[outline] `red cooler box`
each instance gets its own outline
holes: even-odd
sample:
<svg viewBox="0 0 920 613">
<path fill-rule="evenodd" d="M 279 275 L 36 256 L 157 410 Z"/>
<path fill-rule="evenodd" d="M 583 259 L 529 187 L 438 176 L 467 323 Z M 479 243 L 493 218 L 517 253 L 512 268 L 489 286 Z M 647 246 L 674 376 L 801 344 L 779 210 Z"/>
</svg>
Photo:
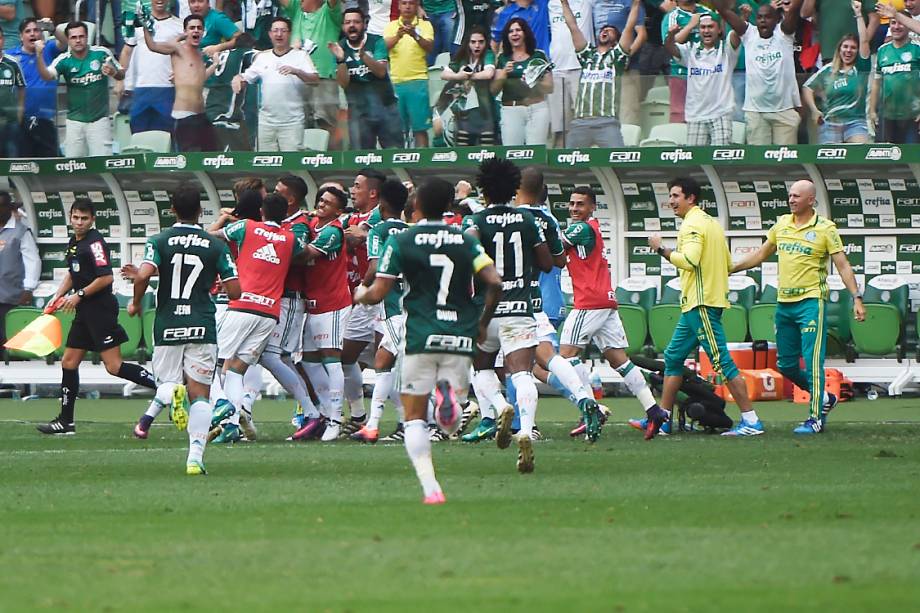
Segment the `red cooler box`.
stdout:
<svg viewBox="0 0 920 613">
<path fill-rule="evenodd" d="M 755 370 L 768 369 L 777 370 L 777 353 L 775 343 L 756 342 L 756 343 L 746 342 L 742 343 L 728 343 L 727 345 L 732 358 L 739 370 Z M 714 373 L 710 360 L 701 347 L 699 351 L 700 376 L 706 378 Z"/>
</svg>

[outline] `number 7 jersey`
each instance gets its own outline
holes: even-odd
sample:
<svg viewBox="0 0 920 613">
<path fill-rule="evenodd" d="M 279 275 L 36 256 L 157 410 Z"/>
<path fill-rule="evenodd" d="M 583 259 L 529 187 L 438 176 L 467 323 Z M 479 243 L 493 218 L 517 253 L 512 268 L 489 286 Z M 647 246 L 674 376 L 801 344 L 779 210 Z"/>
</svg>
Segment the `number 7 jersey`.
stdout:
<svg viewBox="0 0 920 613">
<path fill-rule="evenodd" d="M 148 239 L 145 248 L 144 262 L 155 266 L 159 273 L 159 283 L 157 291 L 157 307 L 154 328 L 154 346 L 195 343 L 210 344 L 216 343 L 215 305 L 209 292 L 217 276 L 223 281 L 237 278 L 237 270 L 226 244 L 219 239 L 209 235 L 200 226 L 178 223 Z"/>
<path fill-rule="evenodd" d="M 377 276 L 395 278 L 402 274 L 405 282 L 403 308 L 406 313 L 406 354 L 428 353 L 472 354 L 482 308 L 472 302 L 472 285 L 473 275 L 493 263 L 477 239 L 441 222 L 423 221 L 408 229 L 387 239 L 378 264 Z"/>
</svg>

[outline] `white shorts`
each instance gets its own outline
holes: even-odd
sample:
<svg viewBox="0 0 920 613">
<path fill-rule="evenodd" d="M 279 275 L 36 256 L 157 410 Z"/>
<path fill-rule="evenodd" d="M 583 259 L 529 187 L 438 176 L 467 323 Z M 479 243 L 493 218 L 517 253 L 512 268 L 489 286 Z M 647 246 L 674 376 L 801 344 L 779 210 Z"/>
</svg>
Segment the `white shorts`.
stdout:
<svg viewBox="0 0 920 613">
<path fill-rule="evenodd" d="M 400 372 L 401 382 L 401 393 L 412 395 L 419 395 L 428 396 L 434 389 L 436 384 L 439 380 L 446 379 L 455 391 L 460 390 L 465 391 L 469 388 L 472 357 L 467 355 L 446 354 L 438 353 L 420 353 L 405 355 L 401 358 L 402 364 Z"/>
<path fill-rule="evenodd" d="M 595 309 L 587 310 L 573 309 L 569 311 L 563 324 L 560 345 L 569 345 L 584 348 L 592 341 L 602 352 L 612 348 L 619 349 L 628 347 L 627 337 L 617 310 L 611 308 L 607 309 Z"/>
<path fill-rule="evenodd" d="M 82 122 L 66 119 L 65 124 L 66 125 L 64 149 L 66 157 L 79 158 L 90 156 L 111 156 L 112 130 L 111 119 L 107 115 L 93 122 Z"/>
<path fill-rule="evenodd" d="M 486 340 L 478 345 L 480 350 L 487 353 L 494 353 L 500 350 L 506 355 L 518 350 L 534 347 L 538 344 L 537 335 L 537 323 L 532 316 L 513 316 L 507 317 L 493 318 L 489 323 Z"/>
<path fill-rule="evenodd" d="M 219 359 L 224 360 L 236 357 L 251 366 L 257 363 L 277 322 L 273 318 L 246 312 L 228 310 L 219 323 L 217 333 Z"/>
<path fill-rule="evenodd" d="M 307 313 L 304 318 L 302 345 L 302 352 L 306 353 L 326 349 L 342 349 L 344 336 L 344 329 L 352 307 L 348 306 L 342 309 L 316 314 Z"/>
<path fill-rule="evenodd" d="M 185 377 L 204 385 L 211 385 L 216 366 L 217 356 L 217 346 L 213 344 L 184 344 L 180 345 L 171 345 L 155 346 L 152 359 L 152 366 L 157 385 L 168 383 L 181 384 L 185 382 Z"/>
<path fill-rule="evenodd" d="M 553 343 L 556 339 L 556 328 L 553 326 L 545 312 L 541 311 L 533 314 L 537 327 L 536 335 L 539 342 L 549 342 Z"/>
<path fill-rule="evenodd" d="M 383 337 L 379 346 L 395 356 L 400 355 L 404 349 L 405 328 L 406 314 L 399 314 L 383 320 Z"/>
<path fill-rule="evenodd" d="M 304 312 L 304 301 L 298 298 L 288 297 L 282 297 L 280 305 L 281 307 L 279 320 L 272 332 L 264 351 L 281 355 L 291 354 L 299 351 L 302 335 Z"/>
<path fill-rule="evenodd" d="M 370 305 L 362 304 L 356 304 L 351 308 L 344 334 L 344 338 L 349 340 L 372 343 L 375 339 L 375 330 L 377 321 L 381 315 L 381 304 Z"/>
</svg>

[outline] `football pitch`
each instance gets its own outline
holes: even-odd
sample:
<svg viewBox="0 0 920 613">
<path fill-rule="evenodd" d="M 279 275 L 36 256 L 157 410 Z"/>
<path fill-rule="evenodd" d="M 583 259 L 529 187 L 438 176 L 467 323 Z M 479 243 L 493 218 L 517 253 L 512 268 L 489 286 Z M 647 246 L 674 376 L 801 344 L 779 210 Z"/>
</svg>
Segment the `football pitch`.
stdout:
<svg viewBox="0 0 920 613">
<path fill-rule="evenodd" d="M 79 400 L 76 437 L 42 438 L 33 426 L 56 415 L 57 402 L 0 400 L 0 611 L 45 610 L 139 611 L 250 610 L 355 611 L 562 611 L 915 611 L 920 597 L 920 402 L 916 398 L 864 400 L 839 405 L 825 435 L 795 438 L 790 430 L 804 415 L 805 407 L 785 402 L 755 404 L 769 431 L 761 438 L 735 440 L 689 433 L 647 442 L 624 422 L 641 412 L 634 398 L 606 399 L 614 417 L 594 446 L 566 436 L 577 412 L 559 399 L 541 399 L 538 423 L 548 440 L 536 444 L 536 473 L 517 475 L 515 449 L 499 450 L 492 444 L 435 443 L 433 458 L 449 504 L 423 507 L 420 488 L 401 444 L 287 443 L 291 402 L 261 401 L 254 408 L 261 439 L 227 448 L 210 444 L 205 455 L 208 477 L 184 476 L 187 437 L 160 418 L 146 441 L 134 440 L 131 429 L 146 400 Z M 380 433 L 389 434 L 394 422 L 385 420 Z"/>
</svg>

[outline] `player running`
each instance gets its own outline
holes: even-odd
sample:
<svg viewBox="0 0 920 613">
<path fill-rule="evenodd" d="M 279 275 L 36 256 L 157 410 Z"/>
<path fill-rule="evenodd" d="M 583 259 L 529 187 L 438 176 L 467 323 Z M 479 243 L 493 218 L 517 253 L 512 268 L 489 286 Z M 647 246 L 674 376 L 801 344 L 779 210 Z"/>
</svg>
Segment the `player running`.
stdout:
<svg viewBox="0 0 920 613">
<path fill-rule="evenodd" d="M 344 249 L 344 233 L 340 218 L 347 204 L 347 194 L 334 186 L 320 188 L 317 197 L 313 231 L 316 237 L 305 248 L 307 265 L 304 269 L 304 289 L 306 296 L 306 314 L 303 332 L 301 364 L 317 395 L 324 415 L 328 418 L 323 429 L 320 420 L 307 418 L 302 427 L 297 429 L 289 440 L 306 440 L 321 435 L 321 441 L 335 441 L 341 432 L 344 377 L 341 360 L 344 329 L 353 303 L 347 280 L 347 259 Z"/>
<path fill-rule="evenodd" d="M 627 337 L 617 310 L 617 305 L 598 221 L 593 216 L 596 206 L 595 192 L 589 187 L 576 187 L 570 197 L 569 210 L 571 221 L 562 236 L 566 250 L 567 268 L 573 284 L 574 308 L 567 315 L 563 325 L 560 354 L 572 363 L 584 386 L 590 387 L 588 368 L 578 358 L 589 342 L 594 342 L 610 365 L 620 374 L 631 393 L 639 400 L 649 417 L 666 415 L 656 402 L 640 370 L 630 361 L 625 352 L 628 345 Z M 593 410 L 581 410 L 586 437 L 593 442 L 600 434 L 601 414 L 595 402 Z"/>
<path fill-rule="evenodd" d="M 379 436 L 379 424 L 386 400 L 396 388 L 398 368 L 394 370 L 402 353 L 402 344 L 405 332 L 405 317 L 401 303 L 403 287 L 401 277 L 397 277 L 384 299 L 383 304 L 385 317 L 382 322 L 383 336 L 375 357 L 375 368 L 376 374 L 369 419 L 359 430 L 351 435 L 352 440 L 375 443 Z M 379 187 L 379 210 L 381 221 L 370 229 L 367 239 L 367 254 L 369 263 L 363 286 L 371 287 L 376 276 L 377 265 L 387 239 L 406 230 L 410 226 L 400 218 L 408 197 L 408 190 L 399 180 L 387 179 Z M 397 432 L 402 430 L 404 418 L 401 403 L 397 395 L 393 400 L 399 414 Z"/>
<path fill-rule="evenodd" d="M 815 207 L 816 192 L 814 184 L 808 180 L 800 180 L 793 184 L 788 195 L 791 214 L 782 215 L 770 229 L 761 248 L 733 266 L 731 272 L 746 270 L 760 264 L 775 253 L 779 253 L 778 295 L 775 316 L 778 367 L 784 376 L 811 395 L 809 418 L 793 430 L 797 434 L 816 434 L 824 431 L 829 411 L 837 404 L 837 397 L 825 391 L 825 375 L 824 366 L 827 325 L 825 315 L 828 287 L 826 283 L 828 259 L 832 260 L 846 287 L 854 297 L 854 316 L 857 321 L 865 320 L 865 310 L 854 274 L 843 249 L 843 245 L 834 222 L 817 214 Z M 804 359 L 805 372 L 799 366 L 800 357 Z"/>
<path fill-rule="evenodd" d="M 676 216 L 683 220 L 678 233 L 676 249 L 664 247 L 660 235 L 652 234 L 647 241 L 650 247 L 680 270 L 681 288 L 681 315 L 671 340 L 665 350 L 665 377 L 661 399 L 662 411 L 647 413 L 646 440 L 653 438 L 668 419 L 683 379 L 683 366 L 687 355 L 701 345 L 709 357 L 715 371 L 721 375 L 741 411 L 741 419 L 734 429 L 721 434 L 725 436 L 754 436 L 764 434 L 764 429 L 748 397 L 745 383 L 727 348 L 721 317 L 722 311 L 730 306 L 726 297 L 728 292 L 728 272 L 731 265 L 727 241 L 719 223 L 697 206 L 701 188 L 695 179 L 680 176 L 668 183 L 669 203 Z"/>
<path fill-rule="evenodd" d="M 304 250 L 305 236 L 283 228 L 280 223 L 286 218 L 288 203 L 280 194 L 269 194 L 263 201 L 262 208 L 263 222 L 242 219 L 210 234 L 236 244 L 238 251 L 237 264 L 242 292 L 238 299 L 230 301 L 228 309 L 217 329 L 218 357 L 223 364 L 224 377 L 223 389 L 229 402 L 215 409 L 212 418 L 212 426 L 216 426 L 226 419 L 230 420 L 214 442 L 235 442 L 240 440 L 240 413 L 237 409 L 242 407 L 245 392 L 243 378 L 249 367 L 258 362 L 279 319 L 285 278 L 293 259 Z"/>
<path fill-rule="evenodd" d="M 127 307 L 129 315 L 140 316 L 143 299 L 151 277 L 159 274 L 156 311 L 153 333 L 154 348 L 152 362 L 157 388 L 151 406 L 135 428 L 135 435 L 144 439 L 155 415 L 150 412 L 171 403 L 171 419 L 180 430 L 188 429 L 189 449 L 186 465 L 186 475 L 206 475 L 203 457 L 211 422 L 210 385 L 214 375 L 217 358 L 215 308 L 210 292 L 215 277 L 219 278 L 230 300 L 239 300 L 241 293 L 237 271 L 227 246 L 204 231 L 198 223 L 202 208 L 199 189 L 191 187 L 181 187 L 173 193 L 171 210 L 178 220 L 172 227 L 155 235 L 147 240 L 143 262 L 134 277 L 134 297 Z"/>
<path fill-rule="evenodd" d="M 532 472 L 534 462 L 531 436 L 535 422 L 538 394 L 531 372 L 534 366 L 537 337 L 537 324 L 533 314 L 531 283 L 538 279 L 536 270 L 551 271 L 553 261 L 542 230 L 530 212 L 512 207 L 509 203 L 514 197 L 521 182 L 521 172 L 513 162 L 498 157 L 481 162 L 477 178 L 478 187 L 487 205 L 485 210 L 463 218 L 463 230 L 480 240 L 502 279 L 503 294 L 488 328 L 486 337 L 480 340 L 474 362 L 476 389 L 481 406 L 483 425 L 488 426 L 490 419 L 496 427 L 495 440 L 499 448 L 508 448 L 512 439 L 511 430 L 514 410 L 501 393 L 500 383 L 494 369 L 497 353 L 501 348 L 504 367 L 515 387 L 520 415 L 521 427 L 516 440 L 519 448 L 518 470 L 523 473 Z"/>
<path fill-rule="evenodd" d="M 64 353 L 62 358 L 61 409 L 59 415 L 48 423 L 37 426 L 38 432 L 51 435 L 75 435 L 74 410 L 79 388 L 79 367 L 87 351 L 98 352 L 107 372 L 150 389 L 157 389 L 150 372 L 137 365 L 122 361 L 120 345 L 128 340 L 126 332 L 118 323 L 118 303 L 111 289 L 114 279 L 109 248 L 99 231 L 94 228 L 95 212 L 93 203 L 87 198 L 76 198 L 70 208 L 70 221 L 74 231 L 64 256 L 69 270 L 45 311 L 47 315 L 57 310 L 76 313 L 66 340 Z"/>
<path fill-rule="evenodd" d="M 405 352 L 401 369 L 401 388 L 406 420 L 404 443 L 424 492 L 423 504 L 442 504 L 447 501 L 434 473 L 427 421 L 429 396 L 436 387 L 448 389 L 448 396 L 439 398 L 435 412 L 439 424 L 448 429 L 457 427 L 460 409 L 451 397 L 455 394 L 463 400 L 469 386 L 470 365 L 477 333 L 483 340 L 501 294 L 501 280 L 492 262 L 476 238 L 444 223 L 442 219 L 453 198 L 453 187 L 446 181 L 434 177 L 418 187 L 416 204 L 424 218 L 418 224 L 388 239 L 379 262 L 375 280 L 369 288 L 360 285 L 356 291 L 355 302 L 373 304 L 380 303 L 392 289 L 401 273 L 407 286 L 403 304 L 406 314 Z M 481 313 L 471 299 L 471 286 L 474 275 L 485 289 L 485 305 Z"/>
</svg>

